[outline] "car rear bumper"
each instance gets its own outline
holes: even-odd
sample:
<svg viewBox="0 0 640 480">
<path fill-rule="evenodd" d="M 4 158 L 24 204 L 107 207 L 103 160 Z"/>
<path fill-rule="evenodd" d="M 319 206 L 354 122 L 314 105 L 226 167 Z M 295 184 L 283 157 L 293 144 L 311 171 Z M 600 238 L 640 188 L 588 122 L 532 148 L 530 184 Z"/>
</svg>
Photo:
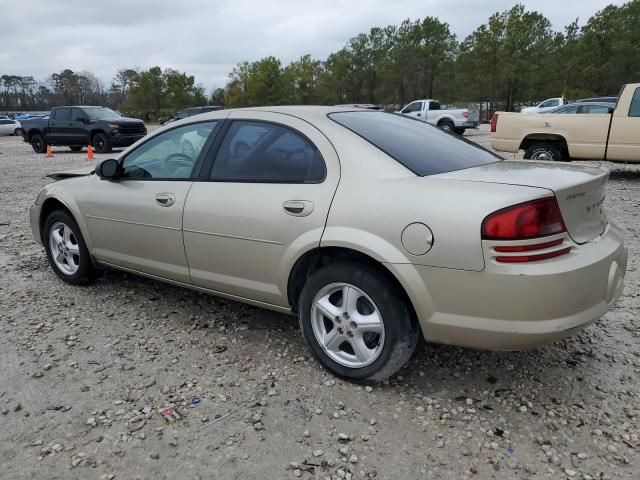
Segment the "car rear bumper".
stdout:
<svg viewBox="0 0 640 480">
<path fill-rule="evenodd" d="M 602 317 L 621 296 L 627 261 L 627 252 L 620 231 L 610 225 L 604 235 L 598 239 L 575 248 L 576 253 L 555 259 L 524 265 L 515 265 L 511 272 L 485 271 L 477 272 L 402 264 L 388 265 L 404 285 L 417 313 L 425 338 L 430 341 L 493 350 L 516 350 L 532 348 L 562 339 L 587 326 Z"/>
</svg>

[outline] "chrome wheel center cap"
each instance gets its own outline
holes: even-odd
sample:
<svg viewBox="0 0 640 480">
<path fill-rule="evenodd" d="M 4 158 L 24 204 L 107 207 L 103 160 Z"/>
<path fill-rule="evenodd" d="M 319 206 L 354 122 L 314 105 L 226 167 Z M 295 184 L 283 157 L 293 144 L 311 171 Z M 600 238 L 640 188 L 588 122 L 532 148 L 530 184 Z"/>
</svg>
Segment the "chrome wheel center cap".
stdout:
<svg viewBox="0 0 640 480">
<path fill-rule="evenodd" d="M 349 321 L 345 320 L 341 322 L 340 327 L 340 328 L 345 334 L 351 330 L 351 326 Z"/>
</svg>

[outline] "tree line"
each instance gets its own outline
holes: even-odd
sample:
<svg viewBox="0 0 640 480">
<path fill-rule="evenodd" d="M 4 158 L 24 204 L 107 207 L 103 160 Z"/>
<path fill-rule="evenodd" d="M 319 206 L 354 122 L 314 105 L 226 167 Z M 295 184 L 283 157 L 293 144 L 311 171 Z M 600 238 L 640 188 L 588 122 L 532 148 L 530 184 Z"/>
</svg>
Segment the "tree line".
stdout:
<svg viewBox="0 0 640 480">
<path fill-rule="evenodd" d="M 5 75 L 0 76 L 0 110 L 47 109 L 55 105 L 88 103 L 110 106 L 143 118 L 161 117 L 190 106 L 209 104 L 237 107 L 261 105 L 370 103 L 388 105 L 401 105 L 417 98 L 437 98 L 449 103 L 494 102 L 509 111 L 521 103 L 563 95 L 569 98 L 616 94 L 622 84 L 640 80 L 640 0 L 632 0 L 620 6 L 608 6 L 591 17 L 580 27 L 577 20 L 556 32 L 547 17 L 520 4 L 508 10 L 496 13 L 460 42 L 452 32 L 449 25 L 434 17 L 404 21 L 400 24 L 373 28 L 350 39 L 344 47 L 322 60 L 306 55 L 285 65 L 277 57 L 269 56 L 252 62 L 242 61 L 230 72 L 225 88 L 216 88 L 207 99 L 202 86 L 196 84 L 193 76 L 171 69 L 151 68 L 147 70 L 120 69 L 107 89 L 91 72 L 74 72 L 68 69 L 53 74 L 44 82 L 38 82 L 32 77 Z"/>
</svg>

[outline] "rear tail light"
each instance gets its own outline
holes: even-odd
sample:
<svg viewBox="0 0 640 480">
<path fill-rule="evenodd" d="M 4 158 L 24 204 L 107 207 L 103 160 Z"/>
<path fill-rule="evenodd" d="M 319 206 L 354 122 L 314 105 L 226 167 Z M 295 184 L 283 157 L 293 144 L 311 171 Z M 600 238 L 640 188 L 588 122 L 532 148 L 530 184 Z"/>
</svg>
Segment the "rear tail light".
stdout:
<svg viewBox="0 0 640 480">
<path fill-rule="evenodd" d="M 469 113 L 468 111 L 464 111 L 463 114 L 464 117 L 467 118 L 469 117 Z"/>
<path fill-rule="evenodd" d="M 496 113 L 493 114 L 490 125 L 491 129 L 491 133 L 495 133 L 496 131 L 497 124 L 498 118 L 498 114 Z"/>
<path fill-rule="evenodd" d="M 561 247 L 564 242 L 563 238 L 524 245 L 515 245 L 508 242 L 536 239 L 564 233 L 566 229 L 556 197 L 549 197 L 512 206 L 495 212 L 486 217 L 482 224 L 482 240 L 505 241 L 505 243 L 492 246 L 495 251 L 501 253 L 516 254 L 514 255 L 503 255 L 495 257 L 496 261 L 508 263 L 539 261 L 570 253 L 571 247 L 565 247 L 545 252 L 522 255 L 520 253 L 552 249 L 556 247 Z"/>
</svg>

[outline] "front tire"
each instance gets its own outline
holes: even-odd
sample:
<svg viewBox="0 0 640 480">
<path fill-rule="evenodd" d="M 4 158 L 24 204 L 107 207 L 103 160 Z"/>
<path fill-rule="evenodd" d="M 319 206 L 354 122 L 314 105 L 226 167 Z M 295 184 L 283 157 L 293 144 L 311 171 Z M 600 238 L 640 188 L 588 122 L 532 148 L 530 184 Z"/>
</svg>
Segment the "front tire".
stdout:
<svg viewBox="0 0 640 480">
<path fill-rule="evenodd" d="M 323 366 L 334 374 L 354 381 L 371 383 L 383 381 L 397 372 L 411 358 L 417 343 L 419 330 L 400 292 L 383 274 L 368 265 L 346 262 L 328 265 L 314 273 L 305 284 L 299 302 L 299 320 L 303 337 L 314 355 Z"/>
<path fill-rule="evenodd" d="M 97 153 L 107 153 L 111 152 L 112 148 L 108 138 L 106 134 L 102 133 L 98 133 L 94 135 L 92 140 L 92 144 L 95 149 Z"/>
<path fill-rule="evenodd" d="M 49 263 L 57 276 L 65 282 L 74 285 L 83 285 L 91 283 L 95 277 L 95 270 L 91 262 L 89 253 L 79 228 L 75 220 L 66 210 L 56 210 L 49 215 L 45 222 L 43 232 L 43 242 Z"/>
<path fill-rule="evenodd" d="M 523 158 L 528 160 L 549 161 L 562 161 L 563 157 L 562 153 L 558 147 L 550 143 L 536 143 L 525 150 L 524 156 Z"/>
<path fill-rule="evenodd" d="M 46 151 L 46 147 L 47 147 L 43 137 L 41 134 L 34 134 L 31 138 L 30 142 L 33 149 L 35 153 L 39 153 L 39 154 L 47 152 Z"/>
</svg>

